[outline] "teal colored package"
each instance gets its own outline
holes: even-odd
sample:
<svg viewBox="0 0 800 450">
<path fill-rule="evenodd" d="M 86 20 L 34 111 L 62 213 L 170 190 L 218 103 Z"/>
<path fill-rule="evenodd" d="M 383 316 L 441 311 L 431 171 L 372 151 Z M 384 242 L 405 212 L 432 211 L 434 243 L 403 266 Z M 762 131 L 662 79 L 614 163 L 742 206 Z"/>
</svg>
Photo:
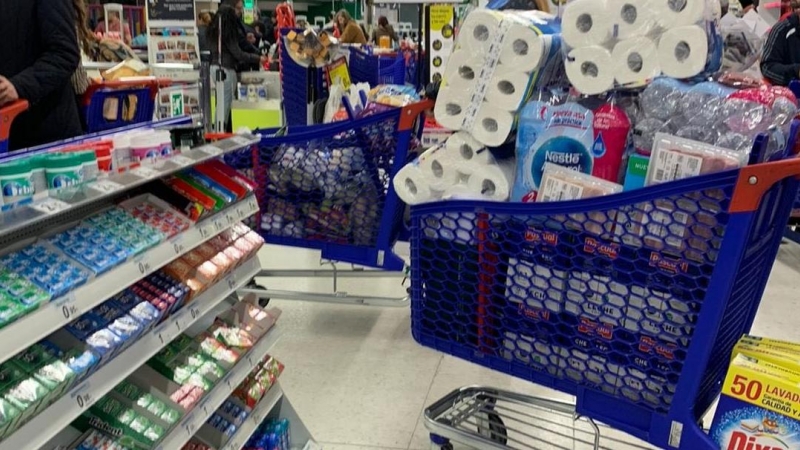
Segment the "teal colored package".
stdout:
<svg viewBox="0 0 800 450">
<path fill-rule="evenodd" d="M 541 182 L 545 163 L 551 163 L 613 182 L 617 182 L 631 126 L 630 121 L 622 109 L 610 103 L 604 103 L 593 111 L 577 103 L 571 102 L 561 105 L 555 105 L 541 101 L 532 101 L 521 110 L 517 141 L 517 175 L 512 194 L 512 202 L 534 202 Z"/>
</svg>

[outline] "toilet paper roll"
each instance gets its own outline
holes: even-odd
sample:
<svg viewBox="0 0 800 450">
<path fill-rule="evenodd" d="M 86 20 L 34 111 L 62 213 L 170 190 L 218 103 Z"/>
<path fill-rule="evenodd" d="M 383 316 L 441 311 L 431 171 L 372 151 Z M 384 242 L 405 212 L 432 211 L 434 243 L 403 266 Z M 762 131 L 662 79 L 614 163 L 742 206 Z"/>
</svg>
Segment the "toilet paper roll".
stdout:
<svg viewBox="0 0 800 450">
<path fill-rule="evenodd" d="M 483 165 L 494 164 L 495 160 L 490 151 L 483 145 L 477 141 L 468 132 L 458 132 L 449 137 L 445 144 L 447 151 L 453 154 L 458 155 L 460 160 L 457 169 L 461 173 L 467 175 L 471 174 L 470 170 L 478 166 Z"/>
<path fill-rule="evenodd" d="M 416 165 L 410 164 L 399 171 L 393 180 L 393 185 L 398 196 L 407 204 L 412 205 L 416 205 L 432 201 L 436 199 L 428 184 L 428 179 Z"/>
<path fill-rule="evenodd" d="M 614 64 L 611 53 L 605 47 L 595 46 L 572 49 L 569 53 L 565 63 L 566 73 L 572 85 L 580 92 L 587 95 L 595 95 L 610 90 L 614 84 Z"/>
<path fill-rule="evenodd" d="M 473 124 L 470 128 L 471 135 L 479 142 L 487 146 L 494 147 L 500 146 L 508 140 L 509 136 L 515 127 L 515 113 L 503 109 L 488 103 L 484 102 L 475 117 Z"/>
<path fill-rule="evenodd" d="M 704 20 L 706 13 L 706 9 L 709 8 L 707 0 L 651 0 L 650 7 L 659 25 L 663 28 L 668 29 L 700 23 Z"/>
<path fill-rule="evenodd" d="M 662 35 L 658 45 L 658 58 L 662 72 L 667 76 L 680 79 L 690 78 L 701 74 L 705 69 L 709 55 L 708 37 L 704 28 L 696 25 L 692 25 L 670 29 Z"/>
<path fill-rule="evenodd" d="M 483 55 L 465 50 L 458 50 L 453 53 L 448 60 L 447 66 L 444 73 L 444 84 L 440 90 L 453 89 L 460 91 L 467 89 L 472 89 L 476 86 L 481 69 L 484 63 L 484 59 Z"/>
<path fill-rule="evenodd" d="M 500 72 L 507 68 L 517 71 L 524 72 L 531 72 L 540 68 L 543 62 L 545 51 L 545 45 L 544 38 L 537 34 L 532 27 L 522 24 L 513 24 L 505 35 L 499 59 L 501 66 Z"/>
<path fill-rule="evenodd" d="M 426 151 L 418 158 L 416 162 L 430 189 L 438 191 L 443 191 L 453 185 L 458 183 L 459 176 L 457 168 L 462 161 L 458 153 L 448 151 L 445 146 L 437 146 Z"/>
<path fill-rule="evenodd" d="M 462 127 L 469 104 L 470 97 L 469 92 L 463 91 L 458 92 L 453 89 L 443 89 L 438 95 L 434 111 L 437 122 L 446 128 L 453 130 L 458 130 Z"/>
<path fill-rule="evenodd" d="M 569 47 L 581 47 L 597 45 L 601 45 L 609 41 L 612 37 L 614 21 L 608 7 L 606 0 L 576 0 L 567 4 L 562 17 L 562 38 Z"/>
<path fill-rule="evenodd" d="M 468 188 L 474 193 L 479 194 L 485 199 L 495 201 L 508 201 L 513 187 L 516 165 L 513 161 L 500 161 L 498 164 L 477 166 L 470 177 L 467 183 Z"/>
<path fill-rule="evenodd" d="M 442 196 L 442 200 L 482 200 L 485 198 L 478 192 L 476 192 L 471 189 L 465 184 L 457 184 L 452 186 L 445 190 Z"/>
<path fill-rule="evenodd" d="M 488 85 L 488 90 L 485 97 L 486 102 L 507 111 L 516 112 L 523 103 L 528 99 L 530 92 L 531 74 L 524 72 L 514 72 L 501 70 L 497 70 L 494 76 Z"/>
<path fill-rule="evenodd" d="M 488 52 L 492 42 L 496 37 L 502 17 L 502 15 L 494 11 L 483 9 L 478 9 L 469 13 L 463 23 L 458 35 L 457 44 L 459 48 L 469 51 L 477 52 L 481 55 L 485 55 Z"/>
<path fill-rule="evenodd" d="M 618 39 L 622 40 L 634 37 L 647 35 L 654 31 L 658 26 L 658 22 L 651 4 L 654 0 L 608 0 L 608 9 L 614 22 L 612 34 Z"/>
<path fill-rule="evenodd" d="M 630 86 L 643 84 L 648 80 L 657 77 L 661 72 L 657 47 L 653 41 L 645 37 L 636 37 L 618 42 L 612 53 L 612 58 L 615 64 L 614 71 L 614 75 L 618 84 Z"/>
</svg>

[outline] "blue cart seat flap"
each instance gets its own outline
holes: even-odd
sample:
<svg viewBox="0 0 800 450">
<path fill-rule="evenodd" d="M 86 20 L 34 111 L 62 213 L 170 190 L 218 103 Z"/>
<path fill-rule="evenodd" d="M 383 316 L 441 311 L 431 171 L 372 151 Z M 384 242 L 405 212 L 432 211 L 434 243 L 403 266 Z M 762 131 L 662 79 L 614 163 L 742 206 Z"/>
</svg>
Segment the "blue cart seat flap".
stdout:
<svg viewBox="0 0 800 450">
<path fill-rule="evenodd" d="M 500 371 L 578 396 L 579 411 L 666 448 L 671 420 L 694 425 L 718 394 L 735 341 L 750 328 L 780 242 L 780 237 L 797 191 L 797 180 L 785 178 L 765 194 L 756 212 L 729 214 L 739 171 L 730 171 L 617 195 L 574 202 L 527 204 L 479 202 L 444 202 L 412 207 L 411 221 L 412 332 L 416 340 L 425 345 Z"/>
</svg>

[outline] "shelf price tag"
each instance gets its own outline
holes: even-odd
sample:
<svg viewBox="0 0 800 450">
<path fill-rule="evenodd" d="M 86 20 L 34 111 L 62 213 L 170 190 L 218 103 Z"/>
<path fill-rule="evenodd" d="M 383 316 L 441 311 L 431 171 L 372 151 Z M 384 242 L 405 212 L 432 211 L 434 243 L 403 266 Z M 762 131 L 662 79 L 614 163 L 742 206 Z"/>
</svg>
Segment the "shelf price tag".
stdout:
<svg viewBox="0 0 800 450">
<path fill-rule="evenodd" d="M 50 215 L 55 214 L 70 208 L 71 205 L 63 201 L 56 199 L 52 198 L 48 198 L 32 206 L 32 208 L 42 213 Z"/>
<path fill-rule="evenodd" d="M 139 177 L 147 179 L 153 179 L 161 176 L 160 172 L 151 168 L 145 166 L 141 166 L 131 171 L 131 173 Z"/>
<path fill-rule="evenodd" d="M 229 227 L 237 223 L 237 218 L 234 216 L 232 211 L 227 211 L 225 215 L 225 218 Z"/>
<path fill-rule="evenodd" d="M 170 240 L 173 250 L 177 256 L 182 255 L 187 249 L 183 241 L 183 234 L 178 234 Z M 202 236 L 202 231 L 201 234 Z"/>
<path fill-rule="evenodd" d="M 72 395 L 72 397 L 75 401 L 78 407 L 81 409 L 91 406 L 94 402 L 93 394 L 89 391 L 91 386 L 89 380 L 77 388 L 76 390 Z"/>
<path fill-rule="evenodd" d="M 197 162 L 193 159 L 179 154 L 180 155 L 176 155 L 169 159 L 169 161 L 184 167 L 193 165 Z"/>
<path fill-rule="evenodd" d="M 136 266 L 138 271 L 141 276 L 145 276 L 152 272 L 154 268 L 152 264 L 147 255 L 142 255 L 136 258 L 133 261 Z"/>
<path fill-rule="evenodd" d="M 79 315 L 80 311 L 76 304 L 77 301 L 74 292 L 70 292 L 60 300 L 54 303 L 54 306 L 60 309 L 64 319 L 69 320 Z"/>
<path fill-rule="evenodd" d="M 230 290 L 234 290 L 237 286 L 238 283 L 235 274 L 231 274 L 226 277 L 226 281 L 227 285 Z"/>
<path fill-rule="evenodd" d="M 194 436 L 194 435 L 197 430 L 197 425 L 194 420 L 194 414 L 191 414 L 184 420 L 182 426 L 185 431 L 190 438 Z"/>
<path fill-rule="evenodd" d="M 91 189 L 99 192 L 104 194 L 108 194 L 124 189 L 123 185 L 110 180 L 102 180 L 91 184 L 88 187 Z"/>
<path fill-rule="evenodd" d="M 222 217 L 215 217 L 213 220 L 214 226 L 217 232 L 221 232 L 222 231 L 226 228 L 226 225 Z"/>
<path fill-rule="evenodd" d="M 251 213 L 255 213 L 259 211 L 258 203 L 256 199 L 254 198 L 250 198 L 247 203 Z"/>
<path fill-rule="evenodd" d="M 193 321 L 197 319 L 201 316 L 201 312 L 198 308 L 194 307 L 190 307 L 189 309 L 189 313 Z"/>
</svg>

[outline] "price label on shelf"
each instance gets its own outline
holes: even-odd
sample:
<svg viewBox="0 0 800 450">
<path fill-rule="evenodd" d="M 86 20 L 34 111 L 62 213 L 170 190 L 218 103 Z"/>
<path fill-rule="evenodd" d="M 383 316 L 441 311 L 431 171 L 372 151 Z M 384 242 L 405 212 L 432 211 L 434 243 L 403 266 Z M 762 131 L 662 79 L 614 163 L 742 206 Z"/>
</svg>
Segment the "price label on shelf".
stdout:
<svg viewBox="0 0 800 450">
<path fill-rule="evenodd" d="M 225 216 L 228 226 L 231 226 L 238 222 L 237 218 L 234 215 L 232 211 L 226 211 Z"/>
<path fill-rule="evenodd" d="M 53 303 L 52 302 L 53 307 L 58 308 L 61 312 L 64 319 L 69 320 L 78 316 L 81 312 L 76 304 L 77 302 L 74 292 L 70 292 L 59 300 Z"/>
<path fill-rule="evenodd" d="M 108 194 L 124 189 L 123 185 L 110 180 L 103 180 L 96 182 L 87 186 L 91 189 L 100 192 L 104 194 Z"/>
<path fill-rule="evenodd" d="M 178 234 L 169 241 L 175 254 L 179 256 L 186 252 L 187 249 L 184 243 L 184 239 L 182 234 Z"/>
<path fill-rule="evenodd" d="M 145 254 L 138 257 L 133 260 L 133 262 L 137 268 L 138 272 L 141 276 L 145 276 L 151 273 L 154 269 L 153 263 L 151 262 L 149 257 Z"/>
<path fill-rule="evenodd" d="M 256 199 L 254 198 L 250 198 L 247 203 L 250 211 L 251 213 L 255 213 L 259 211 L 258 203 Z"/>
<path fill-rule="evenodd" d="M 215 234 L 215 226 L 213 222 L 207 221 L 198 228 L 202 239 L 207 239 L 211 237 Z"/>
<path fill-rule="evenodd" d="M 190 414 L 190 415 L 186 417 L 182 423 L 182 427 L 187 434 L 191 439 L 194 435 L 197 430 L 197 424 L 194 419 L 194 414 Z"/>
<path fill-rule="evenodd" d="M 184 167 L 193 165 L 197 162 L 195 160 L 186 156 L 180 155 L 176 155 L 169 159 L 169 160 L 176 164 L 177 164 Z"/>
<path fill-rule="evenodd" d="M 238 283 L 235 274 L 231 274 L 226 277 L 226 281 L 227 285 L 230 290 L 234 290 L 237 286 Z"/>
<path fill-rule="evenodd" d="M 90 391 L 91 385 L 89 381 L 87 381 L 81 385 L 73 392 L 71 396 L 79 408 L 82 409 L 86 408 L 90 406 L 94 403 L 94 397 Z"/>
<path fill-rule="evenodd" d="M 216 217 L 213 219 L 214 225 L 214 226 L 217 232 L 220 232 L 224 230 L 226 226 L 225 222 L 222 217 Z"/>
<path fill-rule="evenodd" d="M 132 170 L 131 173 L 139 177 L 147 179 L 153 179 L 157 178 L 161 176 L 160 172 L 149 167 L 142 166 Z"/>
<path fill-rule="evenodd" d="M 32 208 L 42 213 L 50 215 L 55 214 L 70 208 L 71 205 L 63 201 L 53 198 L 49 198 L 42 201 L 32 205 Z"/>
<path fill-rule="evenodd" d="M 214 156 L 219 156 L 223 154 L 223 150 L 213 145 L 208 145 L 201 147 L 197 150 L 201 151 L 209 155 Z"/>
</svg>

